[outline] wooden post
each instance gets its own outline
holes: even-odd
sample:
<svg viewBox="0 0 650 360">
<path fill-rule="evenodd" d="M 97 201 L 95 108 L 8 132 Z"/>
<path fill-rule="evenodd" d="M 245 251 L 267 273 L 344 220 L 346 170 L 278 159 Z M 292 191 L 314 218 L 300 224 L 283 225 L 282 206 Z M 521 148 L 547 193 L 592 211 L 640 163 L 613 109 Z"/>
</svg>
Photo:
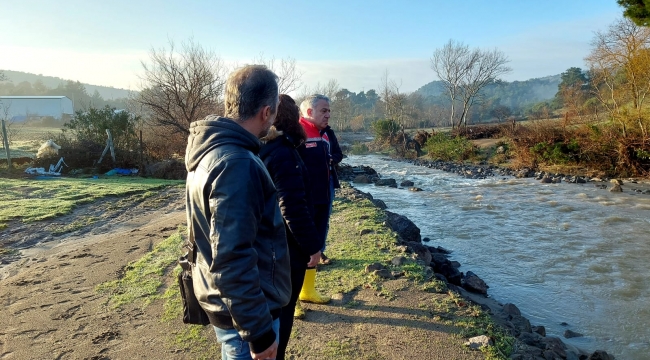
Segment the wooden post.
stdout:
<svg viewBox="0 0 650 360">
<path fill-rule="evenodd" d="M 139 165 L 140 175 L 142 176 L 143 171 L 144 173 L 143 156 L 143 137 L 142 130 L 140 130 L 139 133 L 139 142 L 140 140 L 139 147 Z"/>
<path fill-rule="evenodd" d="M 113 141 L 112 134 L 111 134 L 109 129 L 106 129 L 106 132 L 108 136 L 108 144 L 110 148 L 110 151 L 113 162 L 114 165 L 116 161 L 115 155 Z"/>
<path fill-rule="evenodd" d="M 113 145 L 112 136 L 109 129 L 105 129 L 108 136 L 107 143 L 107 144 L 101 155 L 99 160 L 98 160 L 97 164 L 99 164 L 102 162 L 103 158 L 110 149 L 110 151 L 113 161 L 114 164 L 115 162 L 115 157 Z"/>
<path fill-rule="evenodd" d="M 5 121 L 3 118 L 1 126 L 3 137 L 3 146 L 4 144 L 7 159 L 8 169 L 12 168 L 10 152 L 9 146 L 8 137 L 5 125 Z"/>
</svg>

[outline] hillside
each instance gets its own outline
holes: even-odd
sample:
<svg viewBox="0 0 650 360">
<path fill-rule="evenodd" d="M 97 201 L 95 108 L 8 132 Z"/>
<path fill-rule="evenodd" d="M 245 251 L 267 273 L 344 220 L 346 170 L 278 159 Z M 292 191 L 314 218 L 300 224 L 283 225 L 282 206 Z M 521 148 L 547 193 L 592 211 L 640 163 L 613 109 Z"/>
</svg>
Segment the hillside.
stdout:
<svg viewBox="0 0 650 360">
<path fill-rule="evenodd" d="M 523 81 L 514 81 L 512 82 L 502 81 L 486 86 L 482 92 L 485 100 L 491 102 L 510 107 L 512 109 L 520 109 L 530 104 L 552 99 L 557 92 L 560 81 L 560 74 L 541 78 L 536 78 Z M 442 81 L 432 81 L 415 91 L 425 97 L 430 103 L 437 104 L 447 104 L 449 101 Z"/>
<path fill-rule="evenodd" d="M 16 84 L 23 82 L 28 82 L 32 84 L 36 83 L 38 81 L 42 82 L 47 88 L 55 88 L 61 84 L 64 84 L 69 81 L 77 81 L 75 80 L 64 79 L 57 77 L 47 76 L 17 71 L 5 70 L 0 70 L 2 72 L 7 76 L 8 80 Z M 107 100 L 125 98 L 129 97 L 130 90 L 88 84 L 82 83 L 85 87 L 88 94 L 93 94 L 96 90 L 101 96 L 101 97 Z"/>
</svg>

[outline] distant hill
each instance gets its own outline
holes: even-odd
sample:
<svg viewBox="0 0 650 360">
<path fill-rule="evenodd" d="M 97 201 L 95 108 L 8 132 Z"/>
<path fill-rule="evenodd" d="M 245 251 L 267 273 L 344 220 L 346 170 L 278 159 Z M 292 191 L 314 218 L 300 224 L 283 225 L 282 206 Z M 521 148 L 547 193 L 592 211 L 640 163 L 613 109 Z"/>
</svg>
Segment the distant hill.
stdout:
<svg viewBox="0 0 650 360">
<path fill-rule="evenodd" d="M 561 78 L 559 74 L 557 75 L 531 79 L 524 81 L 518 81 L 508 82 L 504 81 L 486 86 L 482 91 L 485 100 L 507 106 L 514 110 L 519 110 L 531 104 L 552 99 L 556 95 Z M 433 81 L 419 88 L 416 92 L 425 97 L 429 102 L 439 104 L 445 104 L 449 102 L 444 86 L 442 81 Z"/>
<path fill-rule="evenodd" d="M 32 84 L 40 80 L 47 88 L 55 88 L 60 84 L 64 84 L 68 81 L 76 81 L 61 78 L 17 71 L 5 70 L 0 70 L 2 72 L 7 76 L 8 80 L 16 84 L 26 81 Z M 88 94 L 92 95 L 95 90 L 101 95 L 101 97 L 107 100 L 125 98 L 129 97 L 130 90 L 94 85 L 82 83 L 85 87 Z"/>
</svg>

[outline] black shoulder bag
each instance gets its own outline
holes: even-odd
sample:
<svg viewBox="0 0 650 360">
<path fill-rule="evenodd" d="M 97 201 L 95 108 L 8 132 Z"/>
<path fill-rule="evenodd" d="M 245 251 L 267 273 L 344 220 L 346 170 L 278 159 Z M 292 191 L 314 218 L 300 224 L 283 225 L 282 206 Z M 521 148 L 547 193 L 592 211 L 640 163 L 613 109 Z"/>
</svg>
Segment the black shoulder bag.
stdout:
<svg viewBox="0 0 650 360">
<path fill-rule="evenodd" d="M 181 273 L 178 276 L 178 282 L 180 289 L 183 311 L 183 323 L 190 324 L 207 325 L 210 323 L 207 315 L 200 305 L 195 295 L 193 286 L 192 269 L 195 265 L 196 253 L 196 245 L 194 241 L 194 235 L 190 226 L 189 240 L 187 245 L 188 251 L 185 255 L 180 257 L 178 262 L 182 269 Z"/>
</svg>

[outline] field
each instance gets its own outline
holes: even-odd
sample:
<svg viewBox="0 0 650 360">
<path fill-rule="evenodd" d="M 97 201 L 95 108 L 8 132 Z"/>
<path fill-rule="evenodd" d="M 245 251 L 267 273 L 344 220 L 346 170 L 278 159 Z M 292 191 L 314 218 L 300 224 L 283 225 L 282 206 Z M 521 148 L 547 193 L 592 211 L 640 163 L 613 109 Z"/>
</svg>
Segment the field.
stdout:
<svg viewBox="0 0 650 360">
<path fill-rule="evenodd" d="M 28 157 L 32 158 L 35 157 L 38 150 L 42 143 L 60 133 L 60 128 L 52 127 L 37 127 L 29 126 L 17 123 L 10 124 L 7 130 L 11 142 L 9 146 L 12 159 L 13 158 Z M 6 153 L 2 144 L 0 144 L 0 159 L 6 159 Z"/>
</svg>

